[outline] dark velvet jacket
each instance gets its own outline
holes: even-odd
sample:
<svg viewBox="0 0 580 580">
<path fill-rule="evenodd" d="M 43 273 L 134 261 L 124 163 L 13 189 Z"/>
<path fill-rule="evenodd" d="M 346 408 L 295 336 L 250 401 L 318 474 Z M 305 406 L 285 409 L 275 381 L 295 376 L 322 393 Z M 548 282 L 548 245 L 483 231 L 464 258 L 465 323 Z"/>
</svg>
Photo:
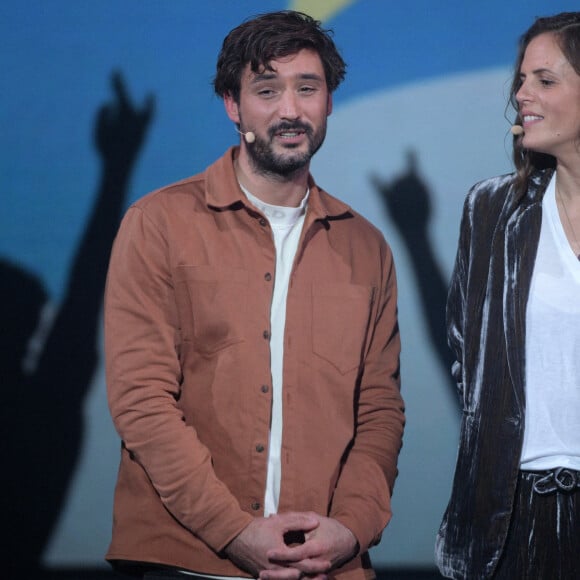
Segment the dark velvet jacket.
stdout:
<svg viewBox="0 0 580 580">
<path fill-rule="evenodd" d="M 543 195 L 554 171 L 542 170 L 532 174 L 527 192 L 522 196 L 515 193 L 513 174 L 489 179 L 475 185 L 470 191 L 465 201 L 457 255 L 447 302 L 447 325 L 449 342 L 456 358 L 453 368 L 462 407 L 460 441 L 451 497 L 437 537 L 435 555 L 441 573 L 446 577 L 473 580 L 491 577 L 501 555 L 509 526 L 517 479 L 524 432 L 525 326 L 527 301 L 540 232 Z"/>
</svg>

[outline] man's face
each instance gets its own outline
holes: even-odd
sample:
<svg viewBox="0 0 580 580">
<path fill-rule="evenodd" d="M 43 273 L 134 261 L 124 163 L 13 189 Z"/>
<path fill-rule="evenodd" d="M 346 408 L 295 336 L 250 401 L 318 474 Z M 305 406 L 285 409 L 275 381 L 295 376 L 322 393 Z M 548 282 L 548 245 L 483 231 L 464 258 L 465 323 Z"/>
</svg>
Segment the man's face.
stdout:
<svg viewBox="0 0 580 580">
<path fill-rule="evenodd" d="M 244 141 L 242 145 L 246 149 L 249 161 L 258 173 L 282 176 L 289 176 L 308 165 L 312 157 L 322 144 L 326 134 L 326 119 L 331 112 L 332 100 L 327 88 L 322 62 L 316 52 L 304 49 L 297 53 L 271 62 L 272 70 L 265 70 L 254 73 L 247 64 L 242 75 L 239 104 L 229 96 L 224 99 L 228 115 L 232 121 L 239 124 L 242 132 L 252 131 L 257 139 L 250 145 Z"/>
</svg>

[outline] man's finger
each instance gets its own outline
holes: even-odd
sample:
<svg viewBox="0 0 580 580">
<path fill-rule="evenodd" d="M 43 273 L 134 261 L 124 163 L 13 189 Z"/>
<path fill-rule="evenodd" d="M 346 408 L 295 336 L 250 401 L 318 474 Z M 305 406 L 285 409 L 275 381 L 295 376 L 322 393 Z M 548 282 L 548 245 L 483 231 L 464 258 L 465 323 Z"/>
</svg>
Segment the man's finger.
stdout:
<svg viewBox="0 0 580 580">
<path fill-rule="evenodd" d="M 284 567 L 283 568 L 279 568 L 262 570 L 259 575 L 259 580 L 300 580 L 303 576 L 302 572 L 294 568 Z"/>
<path fill-rule="evenodd" d="M 322 558 L 316 558 L 312 559 L 307 559 L 296 562 L 291 566 L 301 571 L 304 577 L 308 577 L 315 576 L 329 572 L 331 568 L 331 563 L 329 560 Z"/>
<path fill-rule="evenodd" d="M 293 546 L 285 546 L 268 550 L 267 555 L 269 561 L 281 564 L 290 564 L 294 566 L 301 561 L 308 561 L 321 559 L 322 555 L 320 548 L 315 542 L 306 542 L 305 543 Z"/>
<path fill-rule="evenodd" d="M 318 516 L 313 512 L 286 512 L 288 513 L 276 514 L 279 521 L 285 532 L 299 531 L 308 532 L 318 527 L 320 522 Z"/>
</svg>

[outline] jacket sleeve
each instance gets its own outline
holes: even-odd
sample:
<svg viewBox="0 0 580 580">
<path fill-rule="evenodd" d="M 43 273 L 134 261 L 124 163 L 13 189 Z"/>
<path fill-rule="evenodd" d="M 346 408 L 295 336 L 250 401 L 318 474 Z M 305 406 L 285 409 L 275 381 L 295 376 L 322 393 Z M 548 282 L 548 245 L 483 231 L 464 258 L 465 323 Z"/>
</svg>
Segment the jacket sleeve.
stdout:
<svg viewBox="0 0 580 580">
<path fill-rule="evenodd" d="M 176 401 L 180 395 L 181 372 L 179 357 L 180 345 L 180 327 L 174 298 L 168 246 L 165 233 L 151 221 L 140 207 L 132 206 L 123 220 L 112 250 L 105 296 L 105 345 L 108 400 L 113 422 L 131 457 L 143 468 L 164 505 L 177 520 L 217 552 L 224 548 L 254 518 L 241 509 L 237 500 L 216 476 L 209 451 L 198 439 L 195 429 L 186 425 Z"/>
<path fill-rule="evenodd" d="M 459 238 L 455 261 L 450 283 L 446 308 L 446 319 L 448 343 L 455 359 L 452 365 L 451 372 L 456 383 L 461 404 L 465 407 L 465 398 L 463 374 L 464 346 L 464 330 L 467 294 L 467 285 L 469 273 L 469 260 L 471 240 L 473 205 L 475 201 L 476 185 L 470 191 L 465 200 L 461 222 Z"/>
<path fill-rule="evenodd" d="M 359 552 L 363 553 L 380 541 L 381 535 L 391 516 L 390 500 L 397 474 L 397 461 L 402 442 L 404 423 L 404 405 L 400 392 L 400 340 L 397 316 L 397 288 L 395 270 L 390 249 L 385 245 L 382 255 L 383 282 L 376 295 L 373 307 L 357 405 L 355 438 L 343 466 L 333 498 L 330 515 L 350 529 L 358 540 Z"/>
</svg>

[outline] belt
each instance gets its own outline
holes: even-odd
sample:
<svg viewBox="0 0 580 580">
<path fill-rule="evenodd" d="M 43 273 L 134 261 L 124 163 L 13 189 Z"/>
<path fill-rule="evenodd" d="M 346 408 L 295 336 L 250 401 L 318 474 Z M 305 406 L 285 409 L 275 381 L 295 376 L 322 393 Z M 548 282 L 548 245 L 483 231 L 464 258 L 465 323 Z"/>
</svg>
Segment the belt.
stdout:
<svg viewBox="0 0 580 580">
<path fill-rule="evenodd" d="M 530 472 L 537 477 L 533 484 L 533 491 L 540 495 L 547 495 L 558 491 L 570 493 L 580 489 L 580 472 L 572 469 L 561 467 L 536 473 Z"/>
</svg>

